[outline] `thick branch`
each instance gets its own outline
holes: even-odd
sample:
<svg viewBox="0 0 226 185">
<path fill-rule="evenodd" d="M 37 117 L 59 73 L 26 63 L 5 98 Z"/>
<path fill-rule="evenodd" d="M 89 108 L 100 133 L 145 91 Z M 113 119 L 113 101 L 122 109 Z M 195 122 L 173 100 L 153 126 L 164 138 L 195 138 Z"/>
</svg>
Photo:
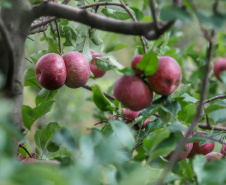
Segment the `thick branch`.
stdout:
<svg viewBox="0 0 226 185">
<path fill-rule="evenodd" d="M 154 23 L 150 22 L 144 23 L 146 22 L 128 22 L 117 20 L 110 18 L 106 18 L 106 17 L 89 12 L 80 8 L 76 8 L 60 4 L 52 3 L 48 3 L 46 2 L 41 4 L 34 7 L 33 10 L 33 18 L 34 20 L 39 17 L 42 16 L 54 16 L 67 19 L 72 20 L 91 26 L 91 27 L 107 31 L 130 35 L 144 35 L 147 39 L 151 40 L 156 39 L 168 29 L 170 28 L 173 23 L 174 22 L 166 23 L 162 23 L 160 31 L 158 33 L 154 31 Z"/>
</svg>

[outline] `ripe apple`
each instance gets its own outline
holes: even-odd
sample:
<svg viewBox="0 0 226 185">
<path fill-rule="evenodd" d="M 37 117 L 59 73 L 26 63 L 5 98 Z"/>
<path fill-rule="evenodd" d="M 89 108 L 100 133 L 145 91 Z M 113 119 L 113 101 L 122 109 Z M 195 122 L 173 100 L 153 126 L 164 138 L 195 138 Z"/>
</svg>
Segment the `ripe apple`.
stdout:
<svg viewBox="0 0 226 185">
<path fill-rule="evenodd" d="M 96 65 L 95 60 L 96 62 L 96 57 L 102 57 L 102 55 L 93 51 L 94 50 L 90 50 L 91 53 L 93 58 L 92 59 L 90 63 L 89 62 L 91 72 L 93 73 L 95 78 L 99 78 L 103 76 L 106 72 L 107 71 L 101 71 Z"/>
<path fill-rule="evenodd" d="M 223 155 L 221 153 L 215 152 L 211 152 L 212 153 L 208 153 L 206 156 L 205 154 L 205 157 L 209 163 L 210 162 L 215 160 L 219 160 L 223 158 Z"/>
<path fill-rule="evenodd" d="M 224 145 L 223 147 L 222 145 L 221 152 L 219 152 L 225 156 L 226 156 L 226 145 Z"/>
<path fill-rule="evenodd" d="M 193 147 L 193 143 L 188 143 L 185 145 L 186 151 L 182 151 L 179 156 L 177 160 L 178 161 L 184 160 L 190 153 Z M 173 154 L 174 152 L 173 150 L 168 156 L 164 157 L 165 159 L 169 160 Z M 186 133 L 182 132 L 183 135 L 186 135 L 184 134 Z M 190 136 L 189 137 L 190 139 Z"/>
<path fill-rule="evenodd" d="M 193 147 L 189 155 L 188 154 L 188 158 L 192 158 L 195 154 L 201 154 L 205 155 L 213 151 L 214 147 L 214 143 L 211 143 L 209 142 L 205 144 L 200 147 L 199 148 L 199 143 L 201 142 L 194 142 L 193 145 Z M 197 133 L 193 134 L 193 136 L 197 134 L 198 133 L 206 133 L 207 135 L 207 132 L 203 131 L 197 131 Z"/>
<path fill-rule="evenodd" d="M 66 80 L 65 85 L 71 88 L 78 88 L 86 84 L 89 79 L 90 75 L 90 70 L 89 63 L 85 56 L 82 54 L 78 52 L 71 51 L 64 55 L 63 57 L 65 64 L 67 72 L 67 76 Z"/>
<path fill-rule="evenodd" d="M 150 87 L 155 93 L 162 95 L 169 95 L 173 93 L 178 87 L 182 79 L 182 74 L 181 69 L 179 65 L 176 60 L 171 57 L 167 56 L 161 56 L 163 57 L 159 57 L 158 62 L 159 62 L 157 70 L 153 75 L 148 76 L 148 79 Z"/>
<path fill-rule="evenodd" d="M 38 61 L 35 66 L 35 70 L 36 78 L 39 84 L 43 86 L 45 88 L 49 90 L 54 90 L 58 89 L 64 85 L 66 78 L 66 69 L 65 64 L 63 58 L 59 55 L 54 53 L 50 53 L 41 57 Z"/>
<path fill-rule="evenodd" d="M 138 116 L 140 112 L 141 111 L 131 111 L 133 110 L 123 108 L 122 110 L 123 112 L 123 118 L 126 122 L 126 124 L 128 124 L 134 121 Z M 145 128 L 146 124 L 149 122 L 150 118 L 146 119 L 141 128 L 141 129 Z M 137 124 L 136 123 L 133 127 L 133 129 L 138 130 L 140 129 L 139 125 Z"/>
<path fill-rule="evenodd" d="M 214 64 L 214 68 L 213 70 L 214 72 L 215 77 L 216 76 L 218 80 L 222 81 L 222 78 L 221 80 L 220 76 L 225 70 L 226 72 L 226 58 L 222 58 L 218 59 Z"/>
<path fill-rule="evenodd" d="M 21 161 L 25 159 L 25 157 L 24 157 L 19 153 L 17 157 L 18 160 Z"/>
<path fill-rule="evenodd" d="M 144 82 L 137 76 L 136 75 L 128 76 L 122 75 L 116 82 L 114 88 L 114 94 L 117 100 L 121 102 L 123 106 L 134 111 L 138 111 L 143 109 L 147 107 L 151 102 L 153 98 L 152 92 Z"/>
<path fill-rule="evenodd" d="M 134 57 L 132 61 L 131 66 L 135 71 L 137 75 L 138 74 L 139 75 L 144 74 L 144 71 L 141 70 L 137 68 L 137 64 L 140 63 L 140 62 L 143 57 L 143 55 L 138 55 Z"/>
</svg>

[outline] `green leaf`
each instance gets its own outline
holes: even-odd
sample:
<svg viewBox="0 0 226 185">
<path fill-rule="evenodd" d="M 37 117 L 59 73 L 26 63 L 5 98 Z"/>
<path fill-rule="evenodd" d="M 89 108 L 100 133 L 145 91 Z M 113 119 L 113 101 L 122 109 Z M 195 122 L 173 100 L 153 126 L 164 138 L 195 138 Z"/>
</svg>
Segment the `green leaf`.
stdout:
<svg viewBox="0 0 226 185">
<path fill-rule="evenodd" d="M 120 50 L 127 47 L 129 45 L 125 43 L 116 43 L 118 44 L 114 44 L 107 46 L 109 47 L 106 47 L 104 51 L 107 53 L 109 52 L 116 51 Z"/>
<path fill-rule="evenodd" d="M 189 123 L 193 120 L 195 113 L 196 115 L 197 107 L 194 105 L 196 104 L 190 103 L 189 104 L 182 106 L 184 107 L 180 110 L 182 111 L 179 111 L 178 115 L 178 119 L 182 121 L 184 121 L 188 123 Z"/>
<path fill-rule="evenodd" d="M 195 103 L 199 101 L 200 100 L 198 100 L 195 98 L 186 93 L 185 93 L 181 96 L 183 99 L 183 101 L 188 102 Z"/>
<path fill-rule="evenodd" d="M 215 111 L 214 111 L 209 114 L 210 118 L 212 118 L 215 123 L 221 123 L 225 121 L 226 121 L 226 116 L 225 112 L 226 114 L 226 109 L 220 109 Z"/>
<path fill-rule="evenodd" d="M 48 53 L 54 53 L 59 54 L 59 49 L 57 41 L 51 38 L 48 38 Z"/>
<path fill-rule="evenodd" d="M 38 93 L 38 94 L 35 101 L 36 103 L 36 105 L 38 105 L 45 102 L 53 100 L 55 100 L 56 95 L 58 91 L 56 90 L 48 90 L 44 88 Z"/>
<path fill-rule="evenodd" d="M 137 73 L 130 67 L 126 67 L 122 69 L 117 70 L 122 73 L 124 73 L 122 74 L 129 76 L 134 75 Z"/>
<path fill-rule="evenodd" d="M 0 6 L 7 9 L 11 9 L 12 7 L 12 3 L 7 1 L 1 1 L 0 4 Z"/>
<path fill-rule="evenodd" d="M 64 128 L 63 128 L 59 130 L 58 130 L 55 135 L 53 141 L 59 146 L 61 145 L 69 151 L 74 154 L 76 153 L 76 145 L 75 140 L 74 138 L 68 130 Z"/>
<path fill-rule="evenodd" d="M 112 128 L 116 135 L 116 137 L 118 137 L 123 147 L 125 147 L 129 149 L 130 151 L 135 145 L 135 140 L 128 126 L 121 121 L 110 121 L 110 124 Z"/>
<path fill-rule="evenodd" d="M 40 51 L 33 53 L 30 57 L 35 64 L 36 64 L 39 59 L 46 54 L 50 53 L 46 50 L 40 50 Z"/>
<path fill-rule="evenodd" d="M 47 146 L 47 150 L 50 152 L 56 152 L 61 148 L 53 142 L 50 142 Z"/>
<path fill-rule="evenodd" d="M 52 142 L 53 137 L 57 130 L 59 130 L 61 127 L 56 122 L 53 122 L 49 123 L 50 124 L 44 126 L 41 130 L 36 130 L 34 138 L 36 144 L 38 148 L 42 150 L 43 151 L 45 150 L 47 146 L 50 142 L 51 140 Z"/>
<path fill-rule="evenodd" d="M 105 16 L 110 17 L 121 20 L 126 20 L 130 18 L 131 18 L 129 14 L 128 14 L 124 8 L 117 6 L 106 6 L 105 9 L 104 9 L 101 11 Z M 135 15 L 132 9 L 129 10 L 131 11 L 133 15 Z"/>
<path fill-rule="evenodd" d="M 216 184 L 225 184 L 226 180 L 225 172 L 226 168 L 226 160 L 221 160 L 209 162 L 208 163 L 204 156 L 198 155 L 196 155 L 193 161 L 193 169 L 197 177 L 197 180 L 199 184 L 211 185 Z"/>
<path fill-rule="evenodd" d="M 181 171 L 182 169 L 183 177 L 192 179 L 194 175 L 193 172 L 193 171 L 191 167 L 187 161 L 185 160 L 183 160 L 179 162 L 180 167 Z"/>
<path fill-rule="evenodd" d="M 151 75 L 155 73 L 158 67 L 158 61 L 157 54 L 152 50 L 151 50 L 146 54 L 144 55 L 140 62 L 140 63 L 137 64 L 137 68 L 143 71 L 144 71 L 145 75 L 147 76 Z"/>
<path fill-rule="evenodd" d="M 178 98 L 182 95 L 187 92 L 191 89 L 191 83 L 189 84 L 187 84 L 179 87 L 179 88 L 170 96 L 175 99 L 176 98 Z"/>
<path fill-rule="evenodd" d="M 107 56 L 103 57 L 96 57 L 96 64 L 99 69 L 103 71 L 107 71 L 117 67 L 121 68 L 121 66 L 118 62 L 116 58 L 112 56 Z"/>
<path fill-rule="evenodd" d="M 172 20 L 179 19 L 185 21 L 188 25 L 191 21 L 191 19 L 192 19 L 190 14 L 185 10 L 178 7 L 172 6 L 174 7 L 170 7 L 162 8 L 160 12 L 160 17 L 161 19 L 170 21 Z"/>
<path fill-rule="evenodd" d="M 66 46 L 71 46 L 76 47 L 76 39 L 77 39 L 75 31 L 70 27 L 68 26 L 64 26 L 63 28 L 64 36 L 66 39 L 66 40 L 63 45 Z"/>
<path fill-rule="evenodd" d="M 170 131 L 166 128 L 161 128 L 152 132 L 148 135 L 146 139 L 143 140 L 143 145 L 146 152 L 148 152 L 149 155 L 148 162 L 150 162 L 156 158 L 160 156 L 159 155 L 165 154 L 165 150 L 164 148 L 156 150 L 155 150 L 157 147 L 162 141 L 170 136 Z M 167 151 L 169 150 L 167 147 Z"/>
<path fill-rule="evenodd" d="M 92 59 L 92 55 L 91 55 L 89 46 L 88 37 L 85 37 L 82 42 L 81 42 L 77 45 L 76 50 L 80 52 L 84 55 L 85 55 L 86 59 L 87 57 L 87 59 L 89 63 Z"/>
<path fill-rule="evenodd" d="M 225 85 L 226 85 L 226 71 L 225 71 L 221 73 L 220 78 Z"/>
<path fill-rule="evenodd" d="M 96 29 L 94 30 L 93 31 L 89 33 L 89 37 L 91 41 L 92 40 L 93 43 L 98 46 L 102 44 L 103 42 L 103 41 L 98 35 Z"/>
<path fill-rule="evenodd" d="M 36 87 L 40 88 L 41 86 L 38 82 L 36 78 L 35 71 L 35 69 L 33 68 L 30 68 L 26 69 L 26 70 L 24 74 L 24 81 L 25 79 L 24 83 L 24 86 L 29 86 Z"/>
<path fill-rule="evenodd" d="M 32 125 L 36 119 L 37 120 L 40 117 L 44 115 L 48 112 L 49 112 L 54 102 L 55 101 L 47 101 L 45 102 L 40 104 L 34 108 L 32 109 L 31 107 L 24 105 L 23 106 L 22 112 L 23 114 L 23 118 L 24 126 L 28 129 L 30 130 Z"/>
<path fill-rule="evenodd" d="M 99 87 L 95 86 L 91 86 L 93 94 L 93 100 L 97 107 L 102 111 L 111 111 L 113 113 L 114 108 L 113 107 L 112 103 L 106 98 L 102 92 Z"/>
</svg>

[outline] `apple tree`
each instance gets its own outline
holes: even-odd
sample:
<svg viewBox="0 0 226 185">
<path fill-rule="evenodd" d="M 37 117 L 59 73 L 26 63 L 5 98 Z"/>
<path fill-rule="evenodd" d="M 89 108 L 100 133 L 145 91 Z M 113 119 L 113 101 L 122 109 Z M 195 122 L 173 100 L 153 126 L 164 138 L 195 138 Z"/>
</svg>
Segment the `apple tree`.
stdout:
<svg viewBox="0 0 226 185">
<path fill-rule="evenodd" d="M 206 1 L 178 0 L 105 0 L 0 0 L 0 89 L 0 169 L 1 185 L 22 184 L 57 184 L 108 185 L 139 184 L 202 184 L 209 185 L 226 183 L 225 139 L 226 103 L 226 38 L 225 25 L 226 15 L 224 11 L 226 4 L 225 0 Z"/>
</svg>

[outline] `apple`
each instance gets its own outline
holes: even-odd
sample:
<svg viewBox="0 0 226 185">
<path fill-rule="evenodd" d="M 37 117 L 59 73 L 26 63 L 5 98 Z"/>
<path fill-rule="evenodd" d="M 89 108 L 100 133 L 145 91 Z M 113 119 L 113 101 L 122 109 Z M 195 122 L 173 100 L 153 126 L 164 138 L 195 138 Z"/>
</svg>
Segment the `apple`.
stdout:
<svg viewBox="0 0 226 185">
<path fill-rule="evenodd" d="M 21 161 L 25 159 L 25 157 L 24 157 L 19 153 L 17 157 L 18 160 Z"/>
<path fill-rule="evenodd" d="M 133 110 L 123 108 L 122 110 L 123 112 L 123 118 L 126 122 L 124 123 L 128 124 L 134 121 L 138 116 L 141 111 L 131 111 Z M 146 124 L 150 121 L 150 118 L 146 119 L 141 128 L 141 129 L 145 128 Z M 140 129 L 139 125 L 137 124 L 136 123 L 133 127 L 133 129 L 138 130 Z"/>
<path fill-rule="evenodd" d="M 210 162 L 215 160 L 219 160 L 223 158 L 223 155 L 221 153 L 215 152 L 211 152 L 212 153 L 208 153 L 206 156 L 205 154 L 205 157 L 209 163 Z"/>
<path fill-rule="evenodd" d="M 137 64 L 140 63 L 140 62 L 143 57 L 143 55 L 138 55 L 134 57 L 132 61 L 131 66 L 135 71 L 137 75 L 138 74 L 139 75 L 144 74 L 144 71 L 141 70 L 137 68 Z"/>
<path fill-rule="evenodd" d="M 195 154 L 201 154 L 205 155 L 213 151 L 215 145 L 213 144 L 215 143 L 212 143 L 208 142 L 200 147 L 199 148 L 199 143 L 201 142 L 195 142 L 194 141 L 192 150 L 188 156 L 188 158 L 192 158 Z M 197 133 L 193 134 L 193 136 L 197 134 L 198 133 L 206 133 L 207 135 L 207 132 L 203 131 L 197 131 Z"/>
<path fill-rule="evenodd" d="M 226 156 L 226 145 L 224 145 L 223 147 L 222 145 L 221 152 L 219 152 L 225 156 Z"/>
<path fill-rule="evenodd" d="M 177 159 L 177 161 L 180 161 L 186 159 L 184 158 L 188 158 L 187 157 L 190 153 L 193 147 L 193 143 L 188 143 L 185 145 L 186 151 L 182 151 Z M 172 151 L 168 156 L 164 157 L 166 160 L 170 160 L 171 156 L 173 155 L 174 151 Z M 186 133 L 182 132 L 183 135 L 186 135 L 184 134 Z M 189 138 L 191 137 L 190 135 Z"/>
<path fill-rule="evenodd" d="M 222 81 L 222 78 L 221 80 L 220 76 L 225 70 L 226 72 L 226 58 L 221 58 L 217 60 L 214 64 L 214 70 L 213 68 L 214 74 L 218 80 Z"/>
<path fill-rule="evenodd" d="M 158 63 L 159 61 L 157 71 L 152 75 L 148 76 L 148 79 L 150 87 L 155 93 L 162 95 L 169 95 L 173 93 L 178 87 L 179 86 L 182 79 L 182 74 L 181 69 L 179 65 L 176 60 L 171 57 L 167 56 L 166 56 L 159 57 L 158 61 Z"/>
<path fill-rule="evenodd" d="M 66 78 L 66 69 L 65 64 L 63 58 L 59 55 L 54 53 L 50 53 L 41 57 L 38 61 L 35 66 L 35 70 L 36 78 L 39 84 L 45 88 L 49 90 L 54 90 L 58 89 L 64 85 Z"/>
<path fill-rule="evenodd" d="M 63 56 L 63 59 L 65 63 L 67 74 L 65 85 L 71 88 L 78 88 L 86 84 L 89 79 L 90 75 L 90 70 L 89 63 L 85 56 L 78 52 L 73 51 L 69 52 Z"/>
<path fill-rule="evenodd" d="M 91 72 L 93 73 L 95 78 L 99 78 L 103 76 L 106 72 L 107 71 L 102 71 L 96 66 L 95 61 L 96 61 L 96 57 L 102 57 L 102 55 L 93 51 L 94 50 L 90 50 L 90 51 L 92 55 L 92 59 L 90 63 L 89 62 Z"/>
<path fill-rule="evenodd" d="M 114 88 L 114 96 L 115 96 L 117 100 L 121 102 L 123 106 L 133 111 L 138 111 L 143 109 L 147 107 L 151 102 L 153 98 L 153 94 L 151 90 L 148 87 L 142 80 L 142 79 L 135 75 L 129 76 L 122 75 L 116 82 Z"/>
</svg>

